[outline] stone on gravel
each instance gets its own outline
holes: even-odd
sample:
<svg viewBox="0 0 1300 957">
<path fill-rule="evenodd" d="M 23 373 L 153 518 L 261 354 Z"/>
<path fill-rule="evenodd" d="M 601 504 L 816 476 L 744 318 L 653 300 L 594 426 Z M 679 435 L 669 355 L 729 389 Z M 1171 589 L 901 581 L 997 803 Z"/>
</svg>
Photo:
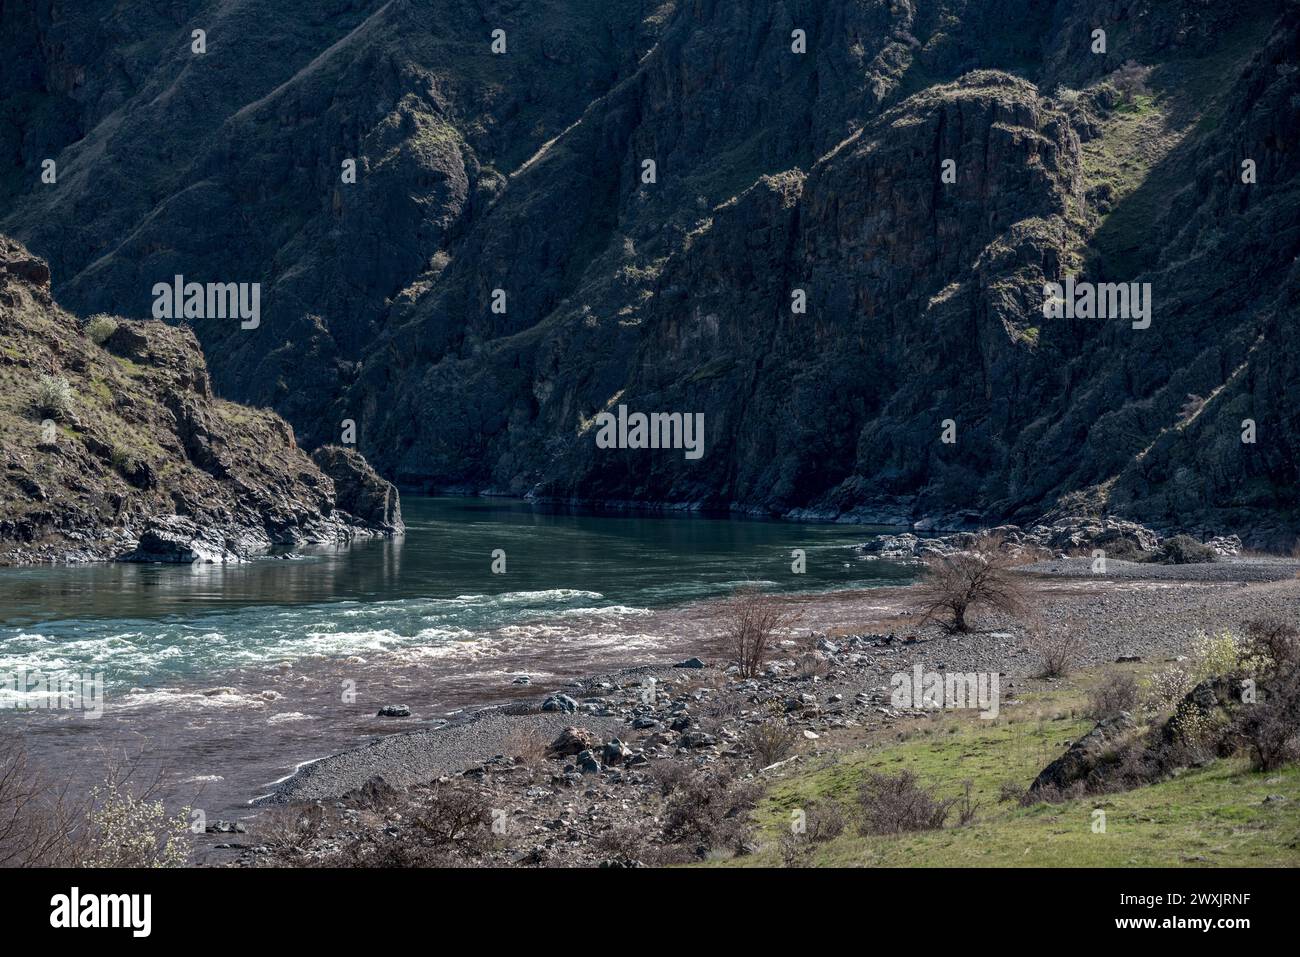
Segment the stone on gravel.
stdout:
<svg viewBox="0 0 1300 957">
<path fill-rule="evenodd" d="M 599 746 L 600 740 L 596 735 L 585 729 L 574 727 L 568 727 L 551 743 L 547 750 L 549 754 L 556 756 L 572 756 Z"/>
<path fill-rule="evenodd" d="M 570 696 L 560 693 L 549 695 L 543 702 L 540 709 L 545 712 L 558 712 L 575 713 L 578 709 L 578 702 Z"/>
<path fill-rule="evenodd" d="M 717 739 L 712 735 L 702 731 L 697 730 L 695 731 L 687 731 L 682 735 L 680 740 L 681 746 L 693 749 L 711 746 L 717 744 Z"/>
</svg>

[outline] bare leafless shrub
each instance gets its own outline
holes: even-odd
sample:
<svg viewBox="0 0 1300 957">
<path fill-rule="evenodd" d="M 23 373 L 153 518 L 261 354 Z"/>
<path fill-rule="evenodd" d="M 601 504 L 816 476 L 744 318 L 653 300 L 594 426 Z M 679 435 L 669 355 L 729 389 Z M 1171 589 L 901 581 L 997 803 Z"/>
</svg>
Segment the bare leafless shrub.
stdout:
<svg viewBox="0 0 1300 957">
<path fill-rule="evenodd" d="M 968 632 L 972 629 L 967 617 L 983 607 L 1015 615 L 1021 614 L 1026 606 L 1026 593 L 1023 585 L 1013 574 L 1012 569 L 1022 563 L 1022 558 L 1001 547 L 1001 540 L 991 536 L 981 536 L 969 550 L 948 555 L 926 557 L 923 577 L 915 589 L 922 611 L 922 622 L 939 622 L 951 631 Z"/>
<path fill-rule="evenodd" d="M 848 822 L 848 817 L 840 802 L 829 799 L 811 803 L 807 811 L 807 834 L 814 843 L 825 843 L 833 840 L 843 834 Z"/>
<path fill-rule="evenodd" d="M 465 866 L 470 862 L 456 854 L 454 847 L 443 845 L 430 845 L 389 837 L 381 833 L 367 832 L 361 836 L 344 842 L 340 845 L 325 852 L 313 866 L 333 868 L 423 869 Z"/>
<path fill-rule="evenodd" d="M 512 758 L 519 764 L 532 770 L 539 768 L 544 765 L 548 755 L 549 742 L 539 729 L 530 725 L 513 729 L 506 737 L 503 744 L 505 756 Z"/>
<path fill-rule="evenodd" d="M 756 768 L 764 768 L 783 760 L 793 754 L 799 738 L 799 732 L 779 718 L 773 717 L 748 727 L 742 736 L 743 746 L 755 756 L 753 762 Z"/>
<path fill-rule="evenodd" d="M 252 835 L 276 857 L 284 862 L 301 856 L 326 833 L 331 815 L 319 804 L 292 804 L 269 808 L 257 817 L 252 827 Z"/>
<path fill-rule="evenodd" d="M 367 813 L 361 822 L 349 821 L 314 805 L 283 809 L 258 831 L 272 854 L 274 864 L 309 864 L 330 867 L 420 868 L 466 866 L 479 862 L 498 840 L 492 831 L 492 811 L 489 794 L 462 780 L 443 780 L 424 787 L 413 787 L 402 802 L 385 809 L 383 813 Z M 400 824 L 400 832 L 392 834 L 388 825 Z M 268 834 L 267 825 L 278 828 Z"/>
<path fill-rule="evenodd" d="M 67 866 L 72 864 L 68 834 L 76 828 L 85 810 L 70 799 L 67 789 L 52 790 L 49 781 L 33 765 L 17 735 L 0 735 L 0 867 Z"/>
<path fill-rule="evenodd" d="M 680 787 L 689 780 L 692 774 L 691 768 L 683 762 L 674 760 L 664 760 L 651 765 L 649 775 L 656 784 L 662 796 L 666 797 L 672 794 Z"/>
<path fill-rule="evenodd" d="M 1116 669 L 1107 669 L 1089 694 L 1087 715 L 1094 720 L 1101 721 L 1115 716 L 1122 712 L 1135 712 L 1139 703 L 1139 692 L 1137 680 L 1131 672 Z"/>
<path fill-rule="evenodd" d="M 0 735 L 0 867 L 174 867 L 186 864 L 192 849 L 187 809 L 172 815 L 156 797 L 162 773 L 146 774 L 139 756 L 107 755 L 104 782 L 83 794 L 74 793 L 68 784 L 57 784 L 32 764 L 19 737 Z"/>
<path fill-rule="evenodd" d="M 725 621 L 723 630 L 717 641 L 719 654 L 737 665 L 741 679 L 753 678 L 761 674 L 766 664 L 775 637 L 793 626 L 801 616 L 798 611 L 790 609 L 779 597 L 764 593 L 754 588 L 745 588 L 737 591 L 725 604 L 722 611 Z"/>
<path fill-rule="evenodd" d="M 794 639 L 794 658 L 797 678 L 825 678 L 831 672 L 831 661 L 819 652 L 819 636 L 810 630 L 803 635 Z"/>
<path fill-rule="evenodd" d="M 998 799 L 999 803 L 1012 802 L 1019 802 L 1027 789 L 1021 784 L 1013 781 L 1003 781 L 999 787 L 999 792 Z"/>
<path fill-rule="evenodd" d="M 954 806 L 958 815 L 957 827 L 962 827 L 973 823 L 981 806 L 981 802 L 974 800 L 973 795 L 973 782 L 967 779 L 963 784 L 963 792 L 956 800 Z"/>
<path fill-rule="evenodd" d="M 692 848 L 698 857 L 714 850 L 739 852 L 752 835 L 753 827 L 749 817 L 763 791 L 757 783 L 737 781 L 726 772 L 712 772 L 698 771 L 677 787 L 668 800 L 663 817 L 663 835 L 665 842 Z"/>
<path fill-rule="evenodd" d="M 656 862 L 656 849 L 652 844 L 652 833 L 647 821 L 643 819 L 615 822 L 597 835 L 594 841 L 595 847 L 610 859 L 621 863 L 634 862 L 649 864 Z"/>
<path fill-rule="evenodd" d="M 478 846 L 490 837 L 491 809 L 486 796 L 472 786 L 461 782 L 452 781 L 432 785 L 426 797 L 410 815 L 410 821 L 420 834 L 422 843 L 438 846 L 455 844 Z"/>
<path fill-rule="evenodd" d="M 1243 710 L 1236 726 L 1239 735 L 1247 745 L 1254 770 L 1271 771 L 1300 760 L 1300 680 L 1293 674 L 1287 684 L 1275 688 L 1268 698 Z"/>
<path fill-rule="evenodd" d="M 733 720 L 740 717 L 742 712 L 747 710 L 745 700 L 737 696 L 724 696 L 713 699 L 705 705 L 703 711 L 711 719 L 721 721 Z"/>
<path fill-rule="evenodd" d="M 804 653 L 797 656 L 795 660 L 796 668 L 796 675 L 801 678 L 826 677 L 830 671 L 830 662 L 816 653 Z"/>
<path fill-rule="evenodd" d="M 859 795 L 860 815 L 859 830 L 865 835 L 884 835 L 915 831 L 935 830 L 943 827 L 958 798 L 936 799 L 931 792 L 921 786 L 912 771 L 905 770 L 896 775 L 869 773 L 861 784 Z"/>
<path fill-rule="evenodd" d="M 842 834 L 847 824 L 847 817 L 839 802 L 828 799 L 812 803 L 803 810 L 803 827 L 790 826 L 781 833 L 778 844 L 784 867 L 805 867 L 810 865 L 815 847 L 833 840 Z"/>
<path fill-rule="evenodd" d="M 1086 648 L 1086 641 L 1080 628 L 1071 620 L 1049 624 L 1034 619 L 1027 628 L 1027 645 L 1038 662 L 1037 678 L 1057 678 L 1066 676 L 1076 668 Z"/>
</svg>

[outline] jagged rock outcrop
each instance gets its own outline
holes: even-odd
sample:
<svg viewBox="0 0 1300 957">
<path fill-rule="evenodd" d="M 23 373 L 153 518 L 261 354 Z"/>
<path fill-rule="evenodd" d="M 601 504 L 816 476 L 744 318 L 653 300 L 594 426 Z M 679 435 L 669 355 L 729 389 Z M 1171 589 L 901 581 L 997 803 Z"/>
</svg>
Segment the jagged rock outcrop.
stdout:
<svg viewBox="0 0 1300 957">
<path fill-rule="evenodd" d="M 121 559 L 188 563 L 237 561 L 278 546 L 292 547 L 402 531 L 397 494 L 355 453 L 322 456 L 341 487 L 296 445 L 292 429 L 275 414 L 214 398 L 204 358 L 192 331 L 158 322 L 98 317 L 85 325 L 51 298 L 47 265 L 13 240 L 0 236 L 0 483 L 0 562 Z"/>
<path fill-rule="evenodd" d="M 378 475 L 362 456 L 352 450 L 336 446 L 323 446 L 312 453 L 312 461 L 333 481 L 337 507 L 373 526 L 394 533 L 402 533 L 405 527 L 401 515 L 399 493 L 393 485 Z"/>
<path fill-rule="evenodd" d="M 1241 744 L 1235 724 L 1243 711 L 1243 682 L 1239 677 L 1215 676 L 1199 681 L 1174 707 L 1171 714 L 1147 729 L 1138 729 L 1132 717 L 1126 712 L 1104 719 L 1040 772 L 1027 791 L 1030 796 L 1055 800 L 1081 794 L 1093 794 L 1124 790 L 1160 781 L 1209 758 L 1231 755 Z"/>
<path fill-rule="evenodd" d="M 1295 324 L 1300 311 L 1300 155 L 1291 132 L 1300 124 L 1300 8 L 1295 1 L 1105 0 L 856 0 L 600 4 L 371 0 L 287 4 L 275 19 L 250 5 L 181 4 L 169 14 L 126 19 L 106 0 L 57 9 L 48 0 L 23 7 L 0 27 L 0 78 L 9 94 L 0 144 L 18 169 L 0 184 L 0 224 L 52 259 L 62 296 L 78 310 L 146 315 L 152 283 L 174 276 L 264 284 L 264 318 L 252 333 L 218 321 L 196 322 L 219 394 L 274 406 L 312 447 L 337 437 L 342 419 L 358 422 L 358 448 L 403 487 L 477 489 L 613 504 L 634 502 L 845 520 L 963 524 L 1101 514 L 1290 548 L 1300 514 L 1300 434 L 1292 411 L 1300 386 Z M 645 411 L 698 411 L 706 416 L 705 456 L 595 449 L 593 416 L 620 403 Z M 1069 274 L 1090 282 L 1150 282 L 1152 324 L 1042 317 L 1043 285 Z M 487 48 L 492 28 L 506 29 L 509 51 L 497 57 Z M 206 60 L 188 48 L 194 27 L 208 30 Z M 58 184 L 40 182 L 42 159 L 58 160 Z M 1107 51 L 1092 52 L 1095 28 L 1107 30 Z M 807 53 L 792 51 L 793 30 L 806 31 Z M 341 179 L 345 159 L 357 160 L 356 183 Z M 203 456 L 203 422 L 194 421 L 194 452 Z"/>
<path fill-rule="evenodd" d="M 1122 749 L 1132 736 L 1135 725 L 1130 714 L 1122 713 L 1098 722 L 1088 733 L 1070 745 L 1066 752 L 1043 769 L 1031 784 L 1029 793 L 1034 794 L 1045 791 L 1067 792 L 1075 786 L 1100 788 L 1109 768 L 1117 765 L 1122 755 Z"/>
</svg>

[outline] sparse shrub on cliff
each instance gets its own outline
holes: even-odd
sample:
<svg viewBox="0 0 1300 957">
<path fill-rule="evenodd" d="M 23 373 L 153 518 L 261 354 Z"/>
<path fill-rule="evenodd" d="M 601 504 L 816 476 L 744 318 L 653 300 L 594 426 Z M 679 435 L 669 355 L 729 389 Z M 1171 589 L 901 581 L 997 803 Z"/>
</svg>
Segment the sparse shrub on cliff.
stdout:
<svg viewBox="0 0 1300 957">
<path fill-rule="evenodd" d="M 968 632 L 972 630 L 968 616 L 979 609 L 987 608 L 1015 615 L 1021 614 L 1025 607 L 1025 592 L 1020 582 L 1015 579 L 1011 569 L 1022 562 L 1020 558 L 1001 548 L 1001 540 L 987 536 L 977 540 L 969 550 L 948 555 L 926 557 L 924 574 L 916 590 L 924 622 L 938 621 L 951 631 Z"/>
<path fill-rule="evenodd" d="M 45 375 L 39 377 L 35 402 L 35 407 L 38 414 L 58 421 L 67 419 L 72 410 L 74 394 L 71 386 L 66 378 Z"/>
<path fill-rule="evenodd" d="M 118 326 L 117 320 L 106 314 L 97 314 L 89 319 L 85 327 L 85 336 L 97 345 L 102 345 L 116 330 Z"/>
</svg>

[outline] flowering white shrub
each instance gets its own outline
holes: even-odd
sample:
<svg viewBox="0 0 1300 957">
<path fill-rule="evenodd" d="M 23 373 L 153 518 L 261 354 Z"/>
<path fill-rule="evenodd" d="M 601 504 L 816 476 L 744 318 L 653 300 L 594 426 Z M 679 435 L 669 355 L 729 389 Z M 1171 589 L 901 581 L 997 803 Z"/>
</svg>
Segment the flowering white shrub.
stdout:
<svg viewBox="0 0 1300 957">
<path fill-rule="evenodd" d="M 187 821 L 188 809 L 174 817 L 169 817 L 160 801 L 141 800 L 111 784 L 92 790 L 93 805 L 87 816 L 87 829 L 82 867 L 129 867 L 150 868 L 181 867 L 187 863 L 190 853 L 190 833 Z"/>
</svg>

